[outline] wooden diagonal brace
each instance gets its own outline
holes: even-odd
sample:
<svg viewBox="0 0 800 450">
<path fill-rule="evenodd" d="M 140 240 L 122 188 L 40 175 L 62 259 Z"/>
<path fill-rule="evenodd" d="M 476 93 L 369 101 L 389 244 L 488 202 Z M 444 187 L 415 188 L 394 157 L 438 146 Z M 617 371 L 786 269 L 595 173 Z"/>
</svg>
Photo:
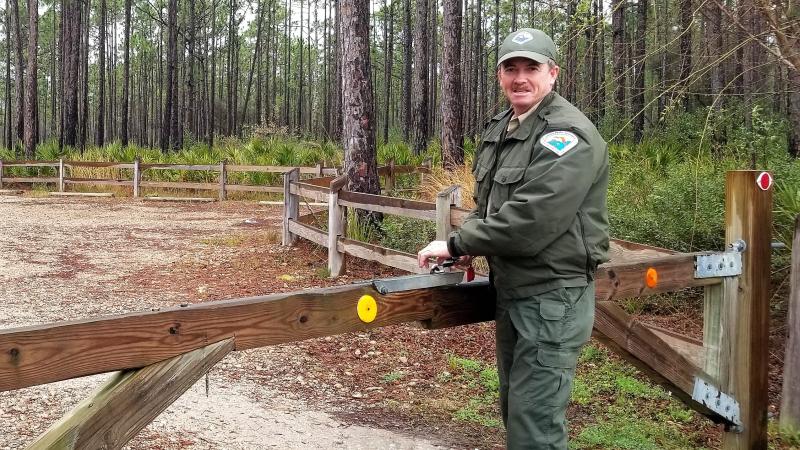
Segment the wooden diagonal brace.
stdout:
<svg viewBox="0 0 800 450">
<path fill-rule="evenodd" d="M 215 364 L 234 349 L 234 339 L 230 338 L 143 368 L 115 373 L 107 382 L 29 445 L 29 449 L 120 449 L 187 390 Z"/>
</svg>

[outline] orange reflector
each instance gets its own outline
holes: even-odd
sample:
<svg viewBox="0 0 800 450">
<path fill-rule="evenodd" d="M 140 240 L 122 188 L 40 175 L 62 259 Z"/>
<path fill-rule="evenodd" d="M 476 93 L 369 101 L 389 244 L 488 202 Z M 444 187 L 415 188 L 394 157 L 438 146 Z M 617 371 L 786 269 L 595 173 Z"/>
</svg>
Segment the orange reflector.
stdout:
<svg viewBox="0 0 800 450">
<path fill-rule="evenodd" d="M 647 287 L 651 288 L 655 288 L 658 282 L 658 275 L 657 270 L 651 267 L 647 269 L 646 273 L 645 280 Z"/>
</svg>

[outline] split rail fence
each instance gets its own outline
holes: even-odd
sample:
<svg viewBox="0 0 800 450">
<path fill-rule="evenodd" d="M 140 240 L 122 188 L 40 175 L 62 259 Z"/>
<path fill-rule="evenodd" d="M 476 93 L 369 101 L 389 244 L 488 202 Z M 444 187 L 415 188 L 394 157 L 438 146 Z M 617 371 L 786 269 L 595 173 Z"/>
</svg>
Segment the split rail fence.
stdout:
<svg viewBox="0 0 800 450">
<path fill-rule="evenodd" d="M 280 186 L 233 184 L 228 181 L 228 174 L 239 172 L 268 173 L 283 173 L 296 168 L 300 174 L 319 177 L 339 174 L 339 170 L 334 167 L 326 167 L 322 165 L 298 167 L 230 164 L 225 161 L 215 164 L 180 164 L 142 163 L 137 159 L 130 163 L 112 162 L 62 161 L 0 161 L 0 190 L 4 184 L 31 184 L 36 183 L 55 184 L 59 192 L 65 192 L 67 186 L 82 185 L 131 187 L 133 197 L 139 197 L 143 188 L 190 189 L 195 190 L 218 191 L 218 200 L 225 200 L 229 191 L 276 193 L 281 193 L 285 190 Z M 217 173 L 217 182 L 190 182 L 143 180 L 143 174 L 149 170 L 169 170 Z M 384 185 L 388 191 L 393 189 L 398 175 L 413 173 L 425 174 L 430 172 L 430 160 L 424 166 L 396 165 L 391 160 L 387 165 L 378 168 L 379 175 L 384 176 Z M 96 169 L 114 169 L 130 171 L 131 177 L 110 179 L 72 177 L 68 174 L 73 168 Z M 4 170 L 12 168 L 52 168 L 56 176 L 4 176 Z"/>
<path fill-rule="evenodd" d="M 98 373 L 120 371 L 30 445 L 30 448 L 120 448 L 229 352 L 414 321 L 431 330 L 494 319 L 494 302 L 487 281 L 413 289 L 386 289 L 403 284 L 405 277 L 333 287 L 192 305 L 106 317 L 0 330 L 0 392 Z M 726 174 L 726 252 L 681 253 L 624 241 L 613 241 L 611 261 L 597 269 L 594 335 L 694 409 L 725 427 L 722 446 L 726 449 L 766 449 L 769 291 L 770 273 L 772 191 L 758 186 L 759 172 L 737 171 Z M 437 237 L 463 222 L 466 211 L 458 207 L 458 188 L 443 190 L 432 203 L 347 192 L 344 177 L 299 181 L 299 169 L 285 172 L 284 244 L 291 244 L 298 236 L 328 247 L 331 275 L 342 274 L 346 255 L 372 260 L 417 273 L 416 256 L 344 238 L 348 207 L 437 221 Z M 615 301 L 677 290 L 696 286 L 705 290 L 702 340 L 648 325 L 627 314 Z M 327 232 L 308 224 L 308 216 L 299 217 L 300 198 L 320 195 L 328 197 L 329 221 Z M 358 304 L 369 295 L 377 312 L 371 322 L 359 319 Z M 442 275 L 411 275 L 419 277 L 437 277 Z"/>
<path fill-rule="evenodd" d="M 767 375 L 768 315 L 772 213 L 771 184 L 765 189 L 762 182 L 765 172 L 731 171 L 726 178 L 726 252 L 679 253 L 665 249 L 619 240 L 611 240 L 611 261 L 600 266 L 596 275 L 597 304 L 594 335 L 679 397 L 689 406 L 718 422 L 727 424 L 723 448 L 766 448 Z M 348 255 L 416 273 L 426 273 L 418 265 L 416 255 L 346 238 L 348 207 L 436 222 L 436 239 L 445 240 L 453 228 L 460 226 L 469 211 L 461 208 L 459 187 L 452 186 L 438 193 L 435 203 L 345 191 L 347 176 L 301 181 L 298 173 L 290 171 L 284 175 L 285 195 L 283 245 L 291 245 L 298 236 L 328 248 L 328 267 L 332 277 L 343 275 Z M 611 300 L 682 290 L 689 287 L 703 287 L 705 295 L 702 340 L 643 323 L 630 316 Z M 311 225 L 313 214 L 299 216 L 299 198 L 328 195 L 328 231 Z"/>
</svg>

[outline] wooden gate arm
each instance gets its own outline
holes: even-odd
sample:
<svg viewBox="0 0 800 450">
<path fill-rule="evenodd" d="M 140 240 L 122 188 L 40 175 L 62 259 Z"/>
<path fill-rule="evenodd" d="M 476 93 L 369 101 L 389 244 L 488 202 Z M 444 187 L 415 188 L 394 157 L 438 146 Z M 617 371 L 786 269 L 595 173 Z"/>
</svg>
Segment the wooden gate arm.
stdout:
<svg viewBox="0 0 800 450">
<path fill-rule="evenodd" d="M 463 286 L 448 286 L 381 295 L 369 282 L 351 285 L 240 299 L 197 304 L 160 310 L 18 328 L 0 330 L 0 391 L 11 390 L 93 374 L 144 367 L 225 339 L 234 338 L 235 350 L 241 350 L 408 322 L 419 321 L 431 328 L 459 325 L 493 318 L 493 304 L 488 296 L 488 284 L 479 283 Z M 362 295 L 374 296 L 378 306 L 377 318 L 367 325 L 358 318 L 356 306 Z"/>
</svg>

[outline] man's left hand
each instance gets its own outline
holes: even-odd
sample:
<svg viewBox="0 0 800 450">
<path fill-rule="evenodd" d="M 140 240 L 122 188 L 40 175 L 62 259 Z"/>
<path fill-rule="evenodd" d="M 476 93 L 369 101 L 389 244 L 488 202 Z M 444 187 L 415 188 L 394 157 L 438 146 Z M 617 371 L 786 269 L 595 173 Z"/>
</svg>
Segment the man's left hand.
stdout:
<svg viewBox="0 0 800 450">
<path fill-rule="evenodd" d="M 418 259 L 419 267 L 428 267 L 428 258 L 437 258 L 437 265 L 451 256 L 447 247 L 447 241 L 432 241 L 424 248 L 418 252 Z"/>
</svg>

